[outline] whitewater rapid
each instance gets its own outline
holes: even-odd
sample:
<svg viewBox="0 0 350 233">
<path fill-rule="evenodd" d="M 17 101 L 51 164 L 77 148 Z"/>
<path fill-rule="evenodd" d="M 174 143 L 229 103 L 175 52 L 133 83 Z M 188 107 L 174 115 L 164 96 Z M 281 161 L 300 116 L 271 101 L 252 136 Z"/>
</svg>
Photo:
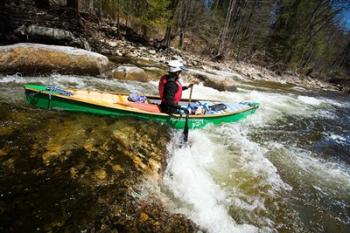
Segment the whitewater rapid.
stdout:
<svg viewBox="0 0 350 233">
<path fill-rule="evenodd" d="M 254 83 L 250 84 L 239 85 L 238 92 L 221 92 L 200 84 L 194 87 L 193 98 L 217 99 L 226 102 L 256 101 L 260 103 L 260 108 L 252 115 L 240 122 L 218 126 L 211 126 L 198 130 L 189 130 L 189 146 L 184 148 L 178 147 L 182 132 L 173 132 L 173 137 L 167 146 L 168 150 L 167 166 L 159 192 L 166 197 L 171 211 L 184 214 L 203 230 L 212 233 L 251 232 L 333 232 L 335 225 L 337 232 L 349 232 L 350 220 L 350 166 L 346 159 L 350 146 L 350 104 L 349 99 L 311 93 L 300 87 L 292 87 L 289 91 L 255 87 Z M 110 91 L 136 91 L 142 94 L 157 94 L 157 82 L 142 83 L 134 82 L 119 82 L 115 80 L 99 79 L 88 77 L 53 74 L 49 77 L 22 77 L 18 75 L 0 77 L 0 84 L 6 84 L 0 94 L 0 98 L 9 102 L 23 101 L 23 91 L 18 85 L 32 82 L 63 87 L 88 88 Z M 12 95 L 8 92 L 19 92 Z M 13 100 L 9 100 L 8 96 L 12 96 Z M 184 92 L 184 98 L 189 94 Z M 11 89 L 12 84 L 17 88 Z"/>
<path fill-rule="evenodd" d="M 256 141 L 251 134 L 259 134 L 259 129 L 268 127 L 288 117 L 295 119 L 312 118 L 327 118 L 335 121 L 338 117 L 333 111 L 335 107 L 349 107 L 349 103 L 321 97 L 320 98 L 294 93 L 285 94 L 266 91 L 248 90 L 239 88 L 237 92 L 220 92 L 204 86 L 196 86 L 194 92 L 198 98 L 220 99 L 228 102 L 255 101 L 260 103 L 260 107 L 257 112 L 241 122 L 219 126 L 210 126 L 204 129 L 190 131 L 190 140 L 188 148 L 179 148 L 177 140 L 182 135 L 178 135 L 168 144 L 169 158 L 168 165 L 164 179 L 164 184 L 171 194 L 175 205 L 174 211 L 182 213 L 186 215 L 206 231 L 213 233 L 252 232 L 277 232 L 282 229 L 281 224 L 289 225 L 293 228 L 292 232 L 303 232 L 302 228 L 303 220 L 299 218 L 300 213 L 285 203 L 301 197 L 294 194 L 294 187 L 306 186 L 326 195 L 341 199 L 345 197 L 350 189 L 350 168 L 348 164 L 328 161 L 318 157 L 310 151 L 300 148 L 298 144 L 284 144 L 273 138 Z M 349 146 L 349 138 L 330 133 L 328 137 Z M 293 126 L 293 121 L 284 123 Z M 348 206 L 348 199 L 342 205 Z M 294 222 L 288 223 L 292 218 Z"/>
</svg>

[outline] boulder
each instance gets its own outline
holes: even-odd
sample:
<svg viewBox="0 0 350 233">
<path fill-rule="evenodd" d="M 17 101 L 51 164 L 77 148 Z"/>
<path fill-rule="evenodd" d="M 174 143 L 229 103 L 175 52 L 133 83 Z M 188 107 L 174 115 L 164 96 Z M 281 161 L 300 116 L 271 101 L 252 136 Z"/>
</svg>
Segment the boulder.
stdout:
<svg viewBox="0 0 350 233">
<path fill-rule="evenodd" d="M 217 74 L 212 74 L 208 72 L 204 72 L 196 70 L 197 71 L 191 70 L 192 75 L 199 80 L 202 81 L 205 86 L 211 87 L 220 91 L 236 91 L 237 89 L 234 79 L 239 79 L 239 77 L 238 76 L 234 76 L 233 74 L 229 76 L 221 76 Z"/>
<path fill-rule="evenodd" d="M 138 67 L 129 65 L 124 65 L 117 67 L 118 68 L 112 70 L 112 77 L 120 80 L 131 80 L 135 81 L 146 82 L 150 79 L 146 72 L 142 69 Z"/>
<path fill-rule="evenodd" d="M 236 91 L 237 89 L 236 85 L 234 81 L 230 79 L 218 80 L 211 80 L 209 79 L 204 82 L 204 85 L 211 87 L 220 91 Z"/>
<path fill-rule="evenodd" d="M 109 62 L 108 58 L 100 54 L 84 50 L 71 47 L 24 43 L 17 44 L 6 46 L 0 46 L 0 73 L 11 74 L 9 73 L 36 74 L 45 74 L 55 72 L 66 74 L 76 74 L 99 75 L 106 68 Z"/>
</svg>

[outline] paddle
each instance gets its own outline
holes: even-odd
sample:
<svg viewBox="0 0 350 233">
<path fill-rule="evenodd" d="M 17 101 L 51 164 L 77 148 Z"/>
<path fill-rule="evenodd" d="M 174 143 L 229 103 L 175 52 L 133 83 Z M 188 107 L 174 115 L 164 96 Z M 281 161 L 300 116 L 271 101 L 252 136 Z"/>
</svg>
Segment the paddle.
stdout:
<svg viewBox="0 0 350 233">
<path fill-rule="evenodd" d="M 183 131 L 184 137 L 184 142 L 186 143 L 188 140 L 188 135 L 189 131 L 188 124 L 189 112 L 187 112 L 185 120 L 184 133 Z M 190 91 L 189 99 L 188 104 L 189 107 L 191 102 L 192 97 L 193 85 L 189 88 L 191 88 Z"/>
</svg>

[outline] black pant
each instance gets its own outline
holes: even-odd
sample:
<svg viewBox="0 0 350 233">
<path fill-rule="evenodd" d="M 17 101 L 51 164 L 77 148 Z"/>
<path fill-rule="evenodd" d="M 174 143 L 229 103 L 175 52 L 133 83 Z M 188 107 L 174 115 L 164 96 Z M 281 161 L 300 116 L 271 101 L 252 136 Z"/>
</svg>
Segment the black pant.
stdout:
<svg viewBox="0 0 350 233">
<path fill-rule="evenodd" d="M 160 105 L 160 108 L 163 113 L 172 114 L 177 114 L 178 112 L 178 108 L 175 107 L 162 102 Z"/>
</svg>

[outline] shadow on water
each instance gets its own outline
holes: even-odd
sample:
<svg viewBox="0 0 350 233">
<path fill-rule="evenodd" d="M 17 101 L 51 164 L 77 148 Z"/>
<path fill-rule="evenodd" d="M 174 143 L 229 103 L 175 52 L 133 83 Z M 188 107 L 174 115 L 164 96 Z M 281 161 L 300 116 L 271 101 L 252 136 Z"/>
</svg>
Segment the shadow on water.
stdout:
<svg viewBox="0 0 350 233">
<path fill-rule="evenodd" d="M 180 225 L 183 232 L 194 232 L 195 226 L 181 215 L 172 215 L 162 208 L 160 203 L 152 203 L 151 198 L 147 203 L 143 203 L 140 199 L 141 194 L 137 187 L 147 176 L 159 176 L 162 166 L 165 162 L 165 146 L 169 138 L 166 127 L 153 124 L 147 124 L 132 120 L 119 120 L 76 114 L 69 115 L 62 112 L 46 112 L 35 109 L 16 108 L 6 104 L 1 104 L 0 117 L 0 217 L 1 221 L 0 232 L 140 232 L 157 232 L 165 231 L 174 232 L 176 227 Z"/>
</svg>

